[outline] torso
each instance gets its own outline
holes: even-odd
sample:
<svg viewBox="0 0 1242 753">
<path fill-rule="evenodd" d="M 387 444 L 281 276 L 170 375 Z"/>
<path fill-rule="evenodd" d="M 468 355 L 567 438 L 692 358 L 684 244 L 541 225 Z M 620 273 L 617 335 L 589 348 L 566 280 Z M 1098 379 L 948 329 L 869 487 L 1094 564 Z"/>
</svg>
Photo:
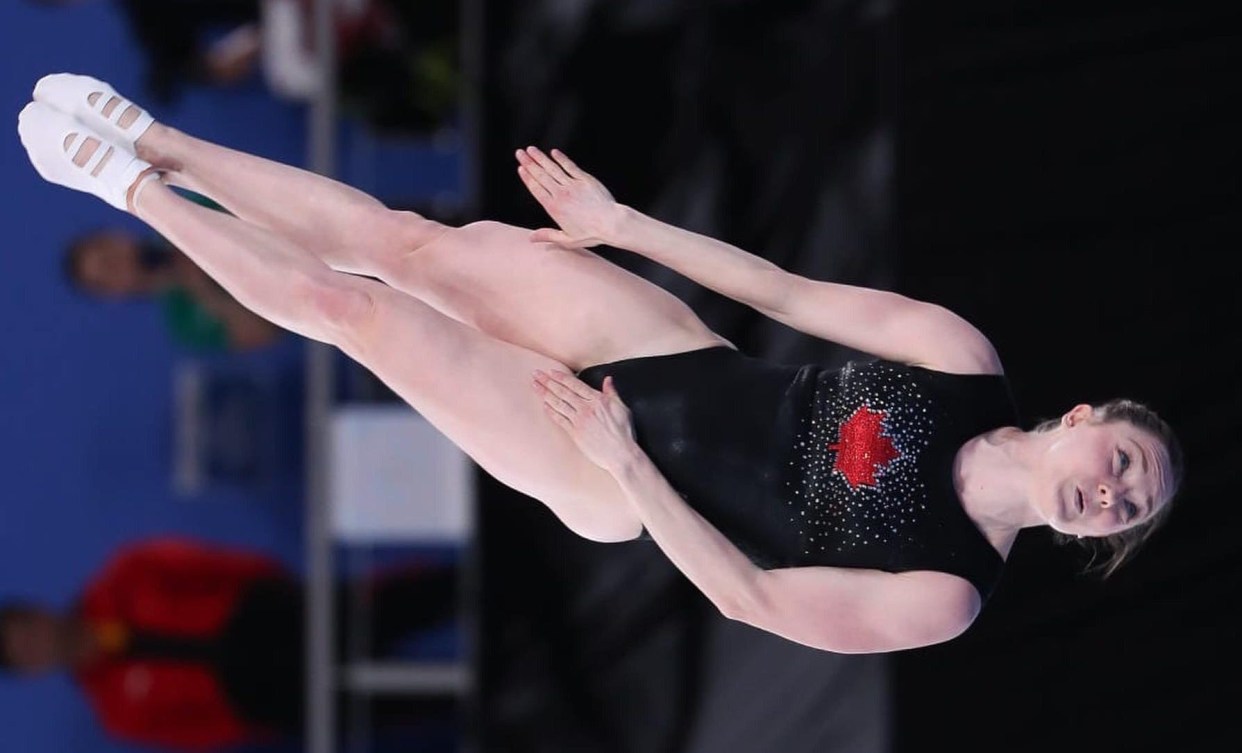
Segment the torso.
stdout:
<svg viewBox="0 0 1242 753">
<path fill-rule="evenodd" d="M 698 511 L 761 567 L 835 566 L 872 568 L 892 572 L 932 571 L 957 578 L 931 578 L 937 582 L 970 581 L 985 597 L 996 580 L 1010 542 L 985 536 L 965 512 L 953 483 L 953 459 L 967 440 L 997 426 L 1017 422 L 1004 377 L 992 375 L 962 376 L 882 361 L 852 363 L 838 371 L 815 365 L 775 365 L 722 347 L 675 355 L 636 359 L 586 369 L 580 376 L 590 385 L 609 372 L 633 416 L 638 441 L 666 477 Z"/>
<path fill-rule="evenodd" d="M 1000 552 L 966 513 L 954 482 L 953 463 L 963 445 L 975 436 L 1016 419 L 1004 380 L 994 375 L 957 375 L 880 360 L 849 363 L 840 370 L 808 369 L 803 390 L 805 403 L 790 450 L 786 503 L 797 514 L 802 546 L 794 563 L 866 567 L 895 572 L 933 570 L 967 578 L 985 595 L 1004 561 Z"/>
</svg>

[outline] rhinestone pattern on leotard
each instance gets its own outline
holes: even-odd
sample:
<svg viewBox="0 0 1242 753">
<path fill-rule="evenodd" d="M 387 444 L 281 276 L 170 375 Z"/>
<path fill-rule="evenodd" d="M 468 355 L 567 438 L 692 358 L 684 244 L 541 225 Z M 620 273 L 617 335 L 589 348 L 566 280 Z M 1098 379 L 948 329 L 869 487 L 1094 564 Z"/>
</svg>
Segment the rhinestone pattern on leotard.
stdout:
<svg viewBox="0 0 1242 753">
<path fill-rule="evenodd" d="M 919 472 L 922 453 L 935 427 L 932 403 L 906 370 L 900 370 L 885 362 L 847 364 L 833 380 L 817 385 L 809 414 L 803 417 L 794 441 L 791 478 L 787 481 L 790 522 L 798 528 L 805 554 L 845 552 L 858 547 L 915 544 L 912 534 L 925 511 L 928 489 Z"/>
</svg>

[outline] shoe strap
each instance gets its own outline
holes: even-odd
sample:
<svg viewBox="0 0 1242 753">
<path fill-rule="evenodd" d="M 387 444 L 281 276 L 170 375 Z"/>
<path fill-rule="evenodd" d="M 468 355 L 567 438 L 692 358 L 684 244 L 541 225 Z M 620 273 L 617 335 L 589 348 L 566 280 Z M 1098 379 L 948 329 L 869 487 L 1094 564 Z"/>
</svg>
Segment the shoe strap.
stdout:
<svg viewBox="0 0 1242 753">
<path fill-rule="evenodd" d="M 75 160 L 82 146 L 90 136 L 80 131 L 74 133 L 67 148 L 63 149 L 64 154 L 71 162 L 75 162 L 75 167 L 77 167 Z M 98 153 L 98 149 L 95 151 Z"/>
<path fill-rule="evenodd" d="M 107 159 L 109 154 L 113 154 L 117 149 L 103 139 L 93 134 L 83 133 L 79 129 L 70 141 L 70 148 L 65 150 L 65 156 L 75 168 L 89 175 L 94 175 L 94 171 L 104 159 Z M 77 156 L 88 139 L 93 139 L 100 143 L 90 158 L 80 165 L 77 164 Z"/>
<path fill-rule="evenodd" d="M 97 136 L 79 131 L 75 133 L 68 147 L 63 153 L 75 168 L 88 174 L 93 175 L 100 163 L 116 150 L 114 146 L 105 140 Z M 78 154 L 83 145 L 91 138 L 96 139 L 99 143 L 91 157 L 81 166 L 77 165 L 76 160 Z"/>
<path fill-rule="evenodd" d="M 99 116 L 120 130 L 126 130 L 119 125 L 120 120 L 130 107 L 137 107 L 133 103 L 122 97 L 114 91 L 102 90 L 94 105 L 89 105 L 89 97 L 92 92 L 88 95 L 88 105 L 98 112 Z M 113 99 L 118 100 L 110 115 L 105 116 L 103 111 Z"/>
<path fill-rule="evenodd" d="M 88 174 L 94 176 L 96 170 L 101 162 L 106 159 L 115 152 L 115 148 L 110 144 L 102 140 L 100 144 L 96 149 L 94 153 L 88 161 L 83 165 L 82 169 Z"/>
</svg>

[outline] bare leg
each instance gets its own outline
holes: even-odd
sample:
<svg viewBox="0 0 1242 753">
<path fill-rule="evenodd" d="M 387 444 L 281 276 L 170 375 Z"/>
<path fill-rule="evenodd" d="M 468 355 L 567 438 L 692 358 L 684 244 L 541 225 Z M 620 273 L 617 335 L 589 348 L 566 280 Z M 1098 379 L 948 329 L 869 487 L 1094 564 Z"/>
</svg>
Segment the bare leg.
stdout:
<svg viewBox="0 0 1242 753">
<path fill-rule="evenodd" d="M 378 257 L 418 249 L 450 228 L 412 212 L 393 211 L 368 194 L 321 175 L 204 141 L 156 122 L 136 143 L 139 156 L 165 171 L 165 181 L 212 198 L 240 218 L 283 237 L 323 260 L 334 269 L 378 277 Z"/>
<path fill-rule="evenodd" d="M 688 306 L 667 291 L 588 251 L 571 252 L 545 244 L 530 244 L 527 230 L 493 222 L 480 222 L 453 229 L 408 212 L 394 212 L 369 195 L 318 175 L 203 141 L 156 123 L 138 142 L 140 156 L 168 171 L 166 180 L 211 197 L 240 217 L 268 229 L 319 257 L 332 268 L 372 276 L 491 336 L 549 355 L 573 368 L 635 356 L 660 354 L 728 343 L 709 330 Z"/>
<path fill-rule="evenodd" d="M 568 527 L 584 537 L 602 541 L 627 540 L 637 535 L 641 525 L 611 477 L 586 459 L 564 432 L 547 418 L 531 385 L 533 370 L 565 367 L 547 356 L 489 337 L 444 315 L 424 303 L 373 280 L 336 272 L 289 241 L 244 221 L 186 201 L 159 181 L 149 181 L 132 199 L 133 212 L 176 245 L 244 305 L 277 324 L 310 338 L 336 346 L 373 372 L 485 470 L 507 486 L 545 503 Z"/>
</svg>

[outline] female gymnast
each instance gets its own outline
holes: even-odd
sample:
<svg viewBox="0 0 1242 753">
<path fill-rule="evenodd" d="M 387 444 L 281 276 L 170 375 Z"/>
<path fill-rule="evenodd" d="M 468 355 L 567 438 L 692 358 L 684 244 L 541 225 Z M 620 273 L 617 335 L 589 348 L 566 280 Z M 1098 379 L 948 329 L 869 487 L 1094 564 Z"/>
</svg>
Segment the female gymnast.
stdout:
<svg viewBox="0 0 1242 753">
<path fill-rule="evenodd" d="M 138 217 L 181 249 L 243 304 L 279 326 L 332 345 L 371 370 L 498 481 L 543 503 L 573 532 L 600 543 L 649 537 L 723 615 L 805 645 L 838 653 L 889 652 L 948 641 L 966 630 L 986 603 L 1019 530 L 1037 525 L 1102 545 L 1110 572 L 1166 517 L 1182 475 L 1182 450 L 1170 427 L 1149 408 L 1128 400 L 1076 405 L 1058 419 L 1023 430 L 995 349 L 978 330 L 948 309 L 897 294 L 800 277 L 725 243 L 669 226 L 616 202 L 604 186 L 560 153 L 529 148 L 516 153 L 519 177 L 561 229 L 528 230 L 491 221 L 449 227 L 408 212 L 393 211 L 363 193 L 318 175 L 204 142 L 160 123 L 103 81 L 69 73 L 41 78 L 19 120 L 20 136 L 38 173 L 51 182 L 92 194 Z M 772 363 L 748 356 L 710 329 L 677 297 L 587 250 L 598 243 L 640 253 L 801 332 L 874 356 L 839 368 Z M 201 193 L 227 208 L 232 217 L 184 199 L 171 186 Z"/>
</svg>

